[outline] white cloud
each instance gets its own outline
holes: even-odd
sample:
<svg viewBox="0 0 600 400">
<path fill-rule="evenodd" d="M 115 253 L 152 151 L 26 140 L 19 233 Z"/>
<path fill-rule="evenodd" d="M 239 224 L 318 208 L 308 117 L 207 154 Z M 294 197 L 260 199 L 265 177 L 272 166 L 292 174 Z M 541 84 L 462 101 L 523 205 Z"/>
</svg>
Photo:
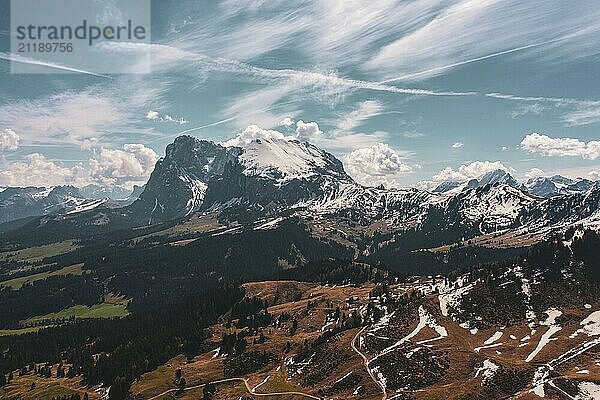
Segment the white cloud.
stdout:
<svg viewBox="0 0 600 400">
<path fill-rule="evenodd" d="M 82 172 L 82 166 L 80 165 L 70 168 L 61 166 L 47 159 L 42 154 L 34 153 L 26 156 L 24 160 L 12 163 L 4 167 L 0 173 L 0 185 L 9 186 L 50 186 L 66 184 L 74 184 L 78 182 Z"/>
<path fill-rule="evenodd" d="M 222 144 L 225 146 L 238 146 L 242 147 L 256 139 L 286 139 L 284 140 L 297 139 L 303 141 L 315 142 L 323 137 L 323 133 L 316 122 L 305 122 L 299 119 L 296 123 L 296 128 L 293 136 L 287 136 L 280 132 L 275 130 L 264 129 L 256 125 L 250 125 L 243 130 L 235 137 Z"/>
<path fill-rule="evenodd" d="M 436 181 L 456 181 L 461 182 L 480 177 L 486 173 L 499 169 L 509 172 L 509 168 L 498 161 L 493 162 L 489 161 L 475 161 L 468 164 L 463 164 L 456 170 L 450 167 L 445 168 L 432 178 Z"/>
<path fill-rule="evenodd" d="M 452 148 L 457 149 L 462 148 L 464 145 L 464 143 L 460 142 L 455 142 L 452 146 Z"/>
<path fill-rule="evenodd" d="M 187 123 L 187 119 L 186 121 L 183 117 L 173 117 L 167 114 L 165 114 L 163 118 L 164 121 L 168 122 L 172 122 L 176 123 L 180 125 L 183 125 Z"/>
<path fill-rule="evenodd" d="M 531 153 L 536 153 L 545 156 L 572 157 L 580 157 L 593 160 L 600 157 L 600 141 L 594 141 L 584 142 L 578 139 L 570 138 L 552 138 L 546 135 L 542 135 L 537 133 L 533 133 L 524 137 L 521 143 L 522 148 Z"/>
<path fill-rule="evenodd" d="M 18 134 L 13 130 L 9 128 L 5 128 L 3 132 L 0 133 L 0 150 L 7 150 L 14 151 L 18 149 L 19 145 L 20 138 Z"/>
<path fill-rule="evenodd" d="M 339 129 L 344 130 L 352 130 L 358 126 L 364 121 L 372 117 L 380 114 L 383 110 L 383 106 L 381 102 L 377 100 L 367 100 L 358 104 L 358 107 L 338 120 L 336 124 Z"/>
<path fill-rule="evenodd" d="M 24 160 L 11 163 L 3 167 L 0 173 L 0 185 L 11 186 L 42 186 L 69 185 L 82 186 L 92 183 L 108 186 L 120 186 L 130 188 L 135 184 L 141 184 L 145 183 L 153 170 L 158 157 L 154 151 L 141 144 L 125 144 L 122 149 L 100 149 L 99 153 L 90 159 L 87 164 L 81 163 L 68 167 L 47 159 L 44 155 L 37 153 L 27 155 Z"/>
<path fill-rule="evenodd" d="M 251 125 L 239 133 L 236 137 L 229 140 L 223 143 L 224 146 L 235 146 L 242 147 L 248 144 L 257 139 L 265 139 L 269 140 L 276 139 L 286 139 L 285 135 L 279 131 L 263 129 L 256 125 Z"/>
<path fill-rule="evenodd" d="M 176 123 L 180 125 L 186 124 L 188 122 L 182 117 L 172 117 L 172 116 L 168 114 L 160 115 L 160 113 L 156 111 L 152 110 L 148 111 L 146 115 L 146 119 L 154 121 L 167 122 L 172 122 Z"/>
<path fill-rule="evenodd" d="M 440 182 L 439 181 L 423 180 L 425 181 L 420 181 L 415 184 L 415 187 L 420 190 L 431 191 L 437 187 L 439 186 Z"/>
<path fill-rule="evenodd" d="M 295 133 L 296 138 L 301 141 L 307 141 L 311 142 L 316 140 L 323 135 L 323 133 L 316 122 L 310 122 L 306 123 L 302 120 L 298 120 L 296 124 L 296 128 Z"/>
<path fill-rule="evenodd" d="M 501 151 L 506 152 L 504 151 L 508 151 L 511 149 L 507 146 L 502 146 L 501 149 Z"/>
<path fill-rule="evenodd" d="M 101 149 L 97 157 L 89 160 L 89 167 L 90 181 L 107 186 L 114 186 L 114 185 L 131 187 L 135 183 L 141 183 L 145 182 L 153 170 L 158 158 L 157 154 L 151 149 L 146 147 L 142 144 L 125 144 L 122 149 Z"/>
<path fill-rule="evenodd" d="M 588 173 L 589 178 L 592 180 L 600 180 L 600 170 L 593 170 Z"/>
<path fill-rule="evenodd" d="M 529 178 L 536 178 L 545 176 L 546 174 L 544 171 L 538 168 L 532 168 L 526 173 L 526 177 Z"/>
<path fill-rule="evenodd" d="M 281 126 L 289 128 L 290 127 L 295 123 L 293 119 L 289 117 L 285 117 L 284 119 L 280 121 L 278 125 Z"/>
<path fill-rule="evenodd" d="M 146 119 L 152 120 L 156 120 L 159 116 L 159 113 L 157 111 L 149 110 L 146 116 Z"/>
<path fill-rule="evenodd" d="M 235 137 L 222 143 L 225 146 L 238 146 L 242 147 L 247 144 L 256 139 L 283 139 L 288 140 L 295 139 L 303 141 L 308 141 L 322 148 L 332 149 L 343 151 L 354 150 L 372 146 L 388 138 L 388 133 L 379 131 L 368 134 L 364 133 L 343 132 L 325 133 L 321 131 L 317 122 L 305 122 L 298 119 L 293 135 L 286 136 L 284 133 L 274 130 L 264 129 L 257 125 L 252 125 L 248 126 L 244 129 Z M 405 152 L 401 155 L 410 155 L 411 153 Z"/>
<path fill-rule="evenodd" d="M 412 168 L 408 165 L 402 162 L 401 156 L 387 144 L 378 143 L 370 147 L 358 149 L 344 156 L 343 161 L 344 166 L 348 173 L 358 182 L 365 185 L 372 186 L 382 184 L 391 185 L 395 185 L 395 179 L 401 175 L 411 172 Z"/>
</svg>

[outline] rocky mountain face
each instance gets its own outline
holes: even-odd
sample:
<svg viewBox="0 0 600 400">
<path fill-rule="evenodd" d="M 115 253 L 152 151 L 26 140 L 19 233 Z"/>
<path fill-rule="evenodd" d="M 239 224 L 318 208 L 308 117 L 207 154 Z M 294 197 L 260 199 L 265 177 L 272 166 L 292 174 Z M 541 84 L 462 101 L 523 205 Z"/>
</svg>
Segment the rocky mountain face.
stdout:
<svg viewBox="0 0 600 400">
<path fill-rule="evenodd" d="M 331 155 L 308 143 L 278 139 L 258 139 L 242 147 L 227 147 L 207 141 L 202 141 L 183 135 L 167 148 L 165 157 L 158 162 L 144 191 L 132 206 L 132 213 L 149 224 L 186 216 L 195 211 L 226 208 L 239 205 L 267 210 L 293 206 L 301 202 L 322 197 L 327 194 L 328 189 L 341 183 L 352 183 L 351 178 L 345 173 L 341 162 Z"/>
</svg>

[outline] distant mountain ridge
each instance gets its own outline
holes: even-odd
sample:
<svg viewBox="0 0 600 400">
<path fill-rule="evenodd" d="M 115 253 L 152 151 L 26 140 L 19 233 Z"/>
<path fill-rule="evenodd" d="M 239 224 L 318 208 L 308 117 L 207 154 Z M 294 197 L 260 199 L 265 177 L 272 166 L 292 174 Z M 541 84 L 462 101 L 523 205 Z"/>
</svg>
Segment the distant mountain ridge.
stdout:
<svg viewBox="0 0 600 400">
<path fill-rule="evenodd" d="M 110 208 L 126 206 L 134 202 L 141 192 L 141 187 L 135 187 L 133 191 L 120 188 L 108 188 L 97 185 L 90 185 L 80 188 L 68 185 L 48 187 L 9 187 L 0 189 L 0 224 L 23 218 L 59 214 L 70 214 L 89 210 L 99 207 L 106 207 Z"/>
<path fill-rule="evenodd" d="M 82 195 L 78 189 L 72 186 L 57 186 L 52 188 L 38 187 L 27 187 L 21 188 L 9 187 L 0 192 L 0 223 L 22 218 L 33 216 L 45 215 L 53 213 L 67 213 L 80 208 L 99 205 L 98 200 L 86 199 Z"/>
<path fill-rule="evenodd" d="M 438 193 L 443 193 L 458 188 L 471 187 L 473 188 L 483 186 L 487 184 L 502 183 L 522 190 L 539 197 L 547 197 L 586 192 L 599 183 L 584 178 L 574 179 L 569 178 L 559 175 L 555 175 L 551 177 L 537 177 L 528 179 L 525 183 L 520 183 L 508 172 L 500 169 L 489 172 L 476 179 L 472 179 L 466 182 L 448 181 L 444 181 L 431 191 Z"/>
</svg>

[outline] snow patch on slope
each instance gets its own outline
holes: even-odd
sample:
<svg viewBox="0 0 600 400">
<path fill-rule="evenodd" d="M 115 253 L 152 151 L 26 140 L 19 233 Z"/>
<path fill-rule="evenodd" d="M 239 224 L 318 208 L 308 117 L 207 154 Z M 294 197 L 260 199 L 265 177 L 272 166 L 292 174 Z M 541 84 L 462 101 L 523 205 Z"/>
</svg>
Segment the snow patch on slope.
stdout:
<svg viewBox="0 0 600 400">
<path fill-rule="evenodd" d="M 194 211 L 200 208 L 206 195 L 207 187 L 205 183 L 198 179 L 193 178 L 188 175 L 180 175 L 179 178 L 182 182 L 184 182 L 191 192 L 191 196 L 188 200 L 185 208 L 186 210 L 186 215 L 188 215 Z"/>
<path fill-rule="evenodd" d="M 580 322 L 581 328 L 579 329 L 570 336 L 570 338 L 574 338 L 580 334 L 586 334 L 589 336 L 596 336 L 600 335 L 600 310 L 592 313 L 590 315 Z"/>
<path fill-rule="evenodd" d="M 453 321 L 457 322 L 456 314 L 460 314 L 462 298 L 474 288 L 478 281 L 479 280 L 466 284 L 465 283 L 468 278 L 466 275 L 459 277 L 455 283 L 448 286 L 442 285 L 438 286 L 439 293 L 438 298 L 440 309 L 443 316 L 448 317 L 452 311 L 452 317 Z M 459 324 L 462 328 L 469 330 L 472 334 L 476 334 L 479 331 L 475 328 L 472 328 L 468 322 L 464 322 Z"/>
<path fill-rule="evenodd" d="M 481 385 L 482 387 L 493 378 L 499 369 L 499 366 L 490 360 L 486 359 L 481 367 L 477 369 L 475 376 L 476 378 L 481 375 L 482 380 Z"/>
<path fill-rule="evenodd" d="M 403 344 L 419 334 L 419 333 L 423 328 L 428 327 L 432 328 L 439 336 L 435 338 L 424 340 L 417 343 L 421 344 L 441 339 L 448 336 L 447 330 L 443 326 L 439 325 L 434 317 L 421 305 L 418 310 L 419 314 L 419 322 L 416 328 L 406 336 L 391 346 L 385 349 L 371 360 L 369 362 L 373 361 L 385 354 L 392 352 Z"/>
<path fill-rule="evenodd" d="M 495 342 L 500 339 L 503 335 L 503 332 L 501 331 L 496 331 L 491 337 L 484 341 L 484 345 L 489 345 Z"/>
<path fill-rule="evenodd" d="M 543 334 L 535 349 L 529 354 L 525 361 L 528 362 L 532 361 L 543 348 L 551 341 L 557 338 L 551 338 L 554 334 L 562 329 L 556 322 L 556 318 L 562 315 L 562 312 L 553 308 L 546 310 L 548 317 L 544 322 L 541 322 L 541 325 L 548 326 L 548 330 Z"/>
</svg>

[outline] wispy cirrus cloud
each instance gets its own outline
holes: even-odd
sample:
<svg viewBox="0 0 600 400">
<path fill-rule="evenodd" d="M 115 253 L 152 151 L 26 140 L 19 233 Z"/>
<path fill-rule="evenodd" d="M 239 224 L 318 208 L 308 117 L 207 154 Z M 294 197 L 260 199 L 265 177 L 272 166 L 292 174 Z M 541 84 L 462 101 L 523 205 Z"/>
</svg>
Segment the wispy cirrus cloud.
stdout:
<svg viewBox="0 0 600 400">
<path fill-rule="evenodd" d="M 505 56 L 533 56 L 547 63 L 553 61 L 565 63 L 564 59 L 588 57 L 598 53 L 594 38 L 600 30 L 600 12 L 591 0 L 574 3 L 565 8 L 563 4 L 537 0 L 526 2 L 515 0 L 426 0 L 419 1 L 384 0 L 373 3 L 355 0 L 341 2 L 303 1 L 291 6 L 288 2 L 276 0 L 267 2 L 253 2 L 242 4 L 232 1 L 225 1 L 185 20 L 185 24 L 168 41 L 175 47 L 208 55 L 212 57 L 252 62 L 281 50 L 291 52 L 298 64 L 305 66 L 319 65 L 328 68 L 358 67 L 370 73 L 373 80 L 400 80 L 413 81 L 426 79 L 470 63 Z M 181 20 L 190 12 L 183 10 Z M 553 50 L 544 52 L 540 58 L 540 49 Z M 516 25 L 520 29 L 507 29 Z"/>
<path fill-rule="evenodd" d="M 399 81 L 414 80 L 421 78 L 427 78 L 444 72 L 451 69 L 465 65 L 474 63 L 510 54 L 553 43 L 561 39 L 556 39 L 549 41 L 522 46 L 505 50 L 499 51 L 470 59 L 454 62 L 450 64 L 442 65 L 428 69 L 399 76 L 392 78 L 388 78 L 380 82 L 382 83 L 387 83 Z"/>
<path fill-rule="evenodd" d="M 32 65 L 46 67 L 50 70 L 58 70 L 66 72 L 83 74 L 97 77 L 108 78 L 110 79 L 111 77 L 107 75 L 97 73 L 92 71 L 84 70 L 63 65 L 51 62 L 38 60 L 30 57 L 26 57 L 21 55 L 12 53 L 0 52 L 0 59 L 6 60 L 12 62 Z"/>
<path fill-rule="evenodd" d="M 288 68 L 280 69 L 259 67 L 232 59 L 214 58 L 202 53 L 178 48 L 167 44 L 152 44 L 118 42 L 108 45 L 97 46 L 99 50 L 109 52 L 137 52 L 144 56 L 149 50 L 152 54 L 153 66 L 157 72 L 163 72 L 173 69 L 191 68 L 198 73 L 217 72 L 230 74 L 234 76 L 242 76 L 256 83 L 274 84 L 284 82 L 288 83 L 296 88 L 300 87 L 320 89 L 326 89 L 325 94 L 336 94 L 340 92 L 354 89 L 377 92 L 384 92 L 408 95 L 423 96 L 471 96 L 477 94 L 472 91 L 450 91 L 400 87 L 372 81 L 355 79 L 342 76 L 331 70 L 315 69 L 292 69 Z"/>
<path fill-rule="evenodd" d="M 401 96 L 475 96 L 475 92 L 460 92 L 414 88 L 406 88 L 340 76 L 336 72 L 318 69 L 279 69 L 259 67 L 246 63 L 221 57 L 217 58 L 198 52 L 186 44 L 185 39 L 164 44 L 114 43 L 98 46 L 98 50 L 113 53 L 125 52 L 130 53 L 139 52 L 140 56 L 145 56 L 149 50 L 152 54 L 153 66 L 157 73 L 167 73 L 190 74 L 198 79 L 203 79 L 213 73 L 226 75 L 230 81 L 238 81 L 244 83 L 246 88 L 227 99 L 220 99 L 225 102 L 220 108 L 217 121 L 225 121 L 235 129 L 242 129 L 252 124 L 268 127 L 276 127 L 284 117 L 295 118 L 302 114 L 305 103 L 322 103 L 329 107 L 335 106 L 349 94 L 358 91 L 374 94 L 383 93 L 397 94 Z M 382 107 L 381 102 L 374 100 L 367 100 L 344 121 L 338 121 L 347 130 L 379 112 Z M 206 124 L 193 129 L 202 129 Z M 174 45 L 185 46 L 180 49 Z"/>
<path fill-rule="evenodd" d="M 0 105 L 0 128 L 11 128 L 19 133 L 23 144 L 32 144 L 41 143 L 49 145 L 61 143 L 89 147 L 106 143 L 109 138 L 124 132 L 150 136 L 154 135 L 151 129 L 140 128 L 136 123 L 142 119 L 143 110 L 160 99 L 164 87 L 155 81 L 151 86 L 138 79 L 122 79 L 107 85 L 93 85 L 79 91 L 65 91 L 52 95 L 35 99 L 24 99 L 10 102 Z"/>
<path fill-rule="evenodd" d="M 523 2 L 516 0 L 503 1 L 495 0 L 461 0 L 446 3 L 422 25 L 401 34 L 399 38 L 383 46 L 365 65 L 368 70 L 383 77 L 383 81 L 398 80 L 410 81 L 426 79 L 463 65 L 511 54 L 525 56 L 534 55 L 548 67 L 554 62 L 562 62 L 592 56 L 597 53 L 597 46 L 593 38 L 600 30 L 599 16 L 600 12 L 591 1 L 582 1 L 565 10 L 564 5 L 538 0 Z M 551 49 L 539 57 L 539 48 Z M 520 29 L 506 29 L 510 26 L 518 26 Z"/>
<path fill-rule="evenodd" d="M 446 0 L 423 0 L 416 3 L 398 0 L 383 0 L 373 3 L 356 0 L 349 0 L 342 2 L 326 2 L 306 0 L 291 4 L 285 1 L 276 0 L 265 2 L 250 2 L 224 1 L 198 15 L 179 30 L 171 42 L 178 47 L 198 51 L 212 56 L 247 61 L 251 61 L 277 50 L 293 50 L 297 59 L 305 65 L 322 65 L 326 67 L 361 64 L 378 48 L 374 44 L 385 40 L 390 36 L 417 26 L 442 7 Z M 227 31 L 222 31 L 224 26 L 228 27 Z"/>
<path fill-rule="evenodd" d="M 367 100 L 359 103 L 357 108 L 339 119 L 336 124 L 337 128 L 344 130 L 351 130 L 355 128 L 365 121 L 372 117 L 379 115 L 384 109 L 383 104 L 377 100 Z"/>
<path fill-rule="evenodd" d="M 511 114 L 514 118 L 528 113 L 539 114 L 551 108 L 558 109 L 561 113 L 561 120 L 567 126 L 577 126 L 593 124 L 600 121 L 600 101 L 596 100 L 567 98 L 563 97 L 525 96 L 520 96 L 511 94 L 493 93 L 486 93 L 485 96 L 502 100 L 506 100 L 524 103 L 531 103 L 528 105 L 521 105 Z"/>
</svg>

